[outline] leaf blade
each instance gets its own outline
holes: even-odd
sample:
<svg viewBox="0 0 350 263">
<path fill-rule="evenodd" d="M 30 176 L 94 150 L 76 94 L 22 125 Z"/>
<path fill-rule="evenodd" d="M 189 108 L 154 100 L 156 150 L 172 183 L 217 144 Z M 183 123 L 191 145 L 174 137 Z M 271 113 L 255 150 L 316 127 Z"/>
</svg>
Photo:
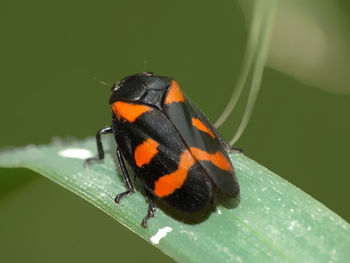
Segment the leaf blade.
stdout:
<svg viewBox="0 0 350 263">
<path fill-rule="evenodd" d="M 197 224 L 186 224 L 170 216 L 160 209 L 156 210 L 156 216 L 149 221 L 149 228 L 143 229 L 140 224 L 147 209 L 147 205 L 142 194 L 138 192 L 125 199 L 117 206 L 113 201 L 115 195 L 125 190 L 124 184 L 116 167 L 113 147 L 107 147 L 106 161 L 83 168 L 83 159 L 62 157 L 59 152 L 69 149 L 83 149 L 96 152 L 95 140 L 91 138 L 83 141 L 68 142 L 57 142 L 51 145 L 37 146 L 32 146 L 0 153 L 0 167 L 24 167 L 34 170 L 82 197 L 149 242 L 151 238 L 157 235 L 158 230 L 168 227 L 172 229 L 155 245 L 177 261 L 210 262 L 220 260 L 224 262 L 345 262 L 350 256 L 350 225 L 324 206 L 297 188 L 242 154 L 236 153 L 231 154 L 241 189 L 241 200 L 239 206 L 234 209 L 228 209 L 220 205 L 207 219 Z M 104 146 L 113 145 L 110 141 L 104 140 Z"/>
</svg>

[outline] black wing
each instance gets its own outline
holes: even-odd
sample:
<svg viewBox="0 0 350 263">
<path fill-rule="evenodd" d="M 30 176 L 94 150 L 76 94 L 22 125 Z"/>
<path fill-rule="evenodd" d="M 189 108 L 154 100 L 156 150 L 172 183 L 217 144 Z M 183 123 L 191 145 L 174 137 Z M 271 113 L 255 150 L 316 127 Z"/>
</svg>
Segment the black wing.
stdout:
<svg viewBox="0 0 350 263">
<path fill-rule="evenodd" d="M 166 95 L 163 106 L 164 112 L 179 132 L 187 146 L 211 179 L 217 188 L 219 188 L 223 193 L 232 197 L 236 197 L 239 193 L 239 185 L 231 162 L 227 153 L 228 145 L 221 137 L 211 123 L 199 109 L 185 96 L 183 96 L 183 100 L 178 100 L 168 103 L 172 100 L 167 100 L 167 95 Z"/>
</svg>

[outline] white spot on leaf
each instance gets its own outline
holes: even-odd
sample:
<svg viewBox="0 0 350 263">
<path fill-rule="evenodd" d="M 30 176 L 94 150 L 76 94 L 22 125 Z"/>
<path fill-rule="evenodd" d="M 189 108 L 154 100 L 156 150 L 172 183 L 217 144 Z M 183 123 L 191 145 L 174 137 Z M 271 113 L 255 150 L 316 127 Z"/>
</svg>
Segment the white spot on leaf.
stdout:
<svg viewBox="0 0 350 263">
<path fill-rule="evenodd" d="M 167 233 L 172 231 L 172 228 L 167 226 L 168 227 L 166 227 L 159 229 L 158 230 L 156 234 L 150 238 L 151 242 L 154 244 L 159 244 L 159 241 L 167 235 Z"/>
<path fill-rule="evenodd" d="M 288 227 L 289 230 L 293 230 L 295 226 L 297 226 L 299 224 L 297 220 L 292 220 L 294 221 L 291 221 L 290 225 Z"/>
<path fill-rule="evenodd" d="M 70 148 L 70 149 L 61 150 L 59 153 L 60 156 L 68 158 L 86 159 L 92 157 L 93 155 L 89 150 L 85 149 L 74 148 Z"/>
</svg>

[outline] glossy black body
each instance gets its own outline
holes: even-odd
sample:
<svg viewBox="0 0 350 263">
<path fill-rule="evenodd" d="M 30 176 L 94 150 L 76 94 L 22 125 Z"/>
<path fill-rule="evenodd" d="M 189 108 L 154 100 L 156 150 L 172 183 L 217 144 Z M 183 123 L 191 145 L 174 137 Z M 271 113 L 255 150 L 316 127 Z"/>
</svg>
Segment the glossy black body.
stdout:
<svg viewBox="0 0 350 263">
<path fill-rule="evenodd" d="M 172 78 L 156 76 L 150 73 L 143 73 L 130 76 L 118 82 L 112 89 L 110 104 L 120 101 L 150 106 L 154 109 L 143 114 L 133 122 L 118 118 L 112 111 L 112 130 L 121 153 L 135 174 L 150 194 L 164 201 L 174 208 L 186 212 L 197 212 L 212 202 L 214 188 L 218 189 L 224 194 L 230 197 L 236 197 L 239 193 L 239 186 L 234 171 L 229 172 L 219 168 L 209 161 L 197 161 L 190 169 L 183 185 L 169 196 L 161 198 L 154 194 L 154 183 L 162 176 L 174 172 L 178 167 L 181 153 L 193 146 L 199 148 L 208 153 L 222 152 L 229 161 L 228 155 L 226 151 L 229 147 L 201 111 L 186 97 L 184 103 L 177 103 L 165 104 L 164 99 L 167 95 Z M 135 148 L 147 138 L 151 138 L 159 143 L 158 152 L 149 164 L 140 167 L 136 165 L 134 157 Z M 214 138 L 192 126 L 191 120 L 194 116 L 203 122 L 215 136 Z"/>
</svg>

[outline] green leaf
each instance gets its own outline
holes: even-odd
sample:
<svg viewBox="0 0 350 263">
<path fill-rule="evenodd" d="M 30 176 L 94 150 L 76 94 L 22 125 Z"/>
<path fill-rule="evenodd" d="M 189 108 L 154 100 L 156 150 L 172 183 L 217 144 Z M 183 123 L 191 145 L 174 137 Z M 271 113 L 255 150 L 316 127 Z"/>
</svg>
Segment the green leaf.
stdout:
<svg viewBox="0 0 350 263">
<path fill-rule="evenodd" d="M 25 167 L 33 170 L 68 189 L 85 199 L 149 242 L 159 242 L 156 246 L 175 260 L 183 262 L 347 262 L 350 258 L 350 227 L 348 223 L 314 199 L 299 189 L 244 155 L 239 153 L 230 153 L 241 188 L 241 199 L 237 207 L 233 208 L 217 204 L 216 209 L 207 214 L 207 218 L 201 218 L 195 222 L 165 209 L 157 209 L 155 217 L 149 220 L 147 229 L 143 229 L 140 224 L 147 210 L 147 204 L 142 193 L 138 191 L 126 198 L 118 206 L 113 202 L 115 195 L 125 190 L 120 171 L 116 166 L 115 156 L 113 147 L 107 147 L 115 144 L 107 139 L 103 141 L 107 152 L 105 161 L 83 168 L 84 153 L 96 154 L 95 139 L 91 138 L 83 141 L 62 142 L 58 141 L 50 145 L 34 146 L 4 151 L 0 155 L 0 167 Z M 80 149 L 86 152 L 73 151 L 71 149 Z"/>
</svg>

